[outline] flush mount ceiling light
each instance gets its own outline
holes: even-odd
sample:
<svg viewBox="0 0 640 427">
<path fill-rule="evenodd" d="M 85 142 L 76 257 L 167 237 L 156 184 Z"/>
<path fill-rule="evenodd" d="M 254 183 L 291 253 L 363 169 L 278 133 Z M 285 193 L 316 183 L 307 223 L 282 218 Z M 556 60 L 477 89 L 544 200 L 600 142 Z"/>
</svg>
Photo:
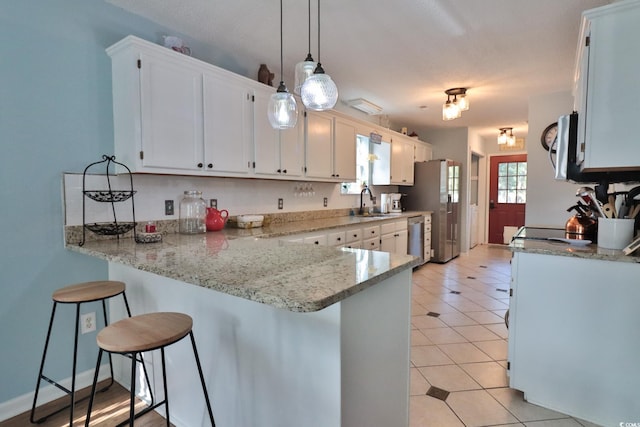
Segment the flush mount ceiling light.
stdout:
<svg viewBox="0 0 640 427">
<path fill-rule="evenodd" d="M 295 98 L 288 91 L 283 80 L 283 11 L 282 0 L 280 0 L 280 51 L 281 79 L 278 87 L 276 93 L 271 95 L 268 106 L 268 119 L 273 128 L 278 129 L 284 129 L 296 127 L 297 119 L 297 104 Z"/>
<path fill-rule="evenodd" d="M 357 98 L 359 99 L 354 99 L 347 102 L 350 107 L 357 109 L 366 113 L 370 115 L 376 115 L 382 113 L 382 108 L 377 105 L 370 102 L 362 98 Z"/>
<path fill-rule="evenodd" d="M 304 61 L 298 63 L 295 67 L 295 71 L 294 92 L 299 95 L 301 92 L 301 88 L 307 78 L 313 75 L 315 69 L 317 64 L 313 59 L 310 52 L 311 46 L 311 2 L 312 1 L 308 0 L 308 53 Z"/>
<path fill-rule="evenodd" d="M 301 94 L 302 101 L 306 108 L 317 111 L 322 111 L 330 109 L 334 107 L 337 101 L 338 95 L 337 87 L 329 75 L 325 73 L 320 61 L 320 0 L 318 0 L 318 62 L 314 74 L 307 78 L 301 88 Z"/>
<path fill-rule="evenodd" d="M 445 91 L 448 100 L 443 104 L 442 117 L 443 120 L 452 120 L 461 117 L 461 112 L 469 110 L 469 102 L 466 95 L 467 88 L 452 88 Z"/>
<path fill-rule="evenodd" d="M 505 127 L 499 129 L 500 133 L 497 139 L 498 145 L 501 145 L 514 146 L 516 142 L 516 139 L 512 131 L 513 127 Z"/>
</svg>

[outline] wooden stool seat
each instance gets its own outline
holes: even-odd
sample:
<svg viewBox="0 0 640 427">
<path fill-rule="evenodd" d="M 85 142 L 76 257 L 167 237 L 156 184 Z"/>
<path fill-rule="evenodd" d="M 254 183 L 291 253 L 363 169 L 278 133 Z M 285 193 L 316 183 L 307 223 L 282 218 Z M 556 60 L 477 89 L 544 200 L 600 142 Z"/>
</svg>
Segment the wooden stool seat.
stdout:
<svg viewBox="0 0 640 427">
<path fill-rule="evenodd" d="M 193 322 L 191 317 L 185 314 L 168 312 L 146 314 L 120 320 L 101 330 L 97 337 L 98 346 L 111 353 L 121 353 L 144 352 L 167 346 L 184 338 L 192 329 Z"/>
<path fill-rule="evenodd" d="M 118 426 L 128 425 L 133 427 L 135 419 L 163 405 L 166 412 L 166 426 L 170 427 L 170 421 L 168 389 L 166 373 L 165 352 L 166 347 L 184 338 L 189 335 L 211 425 L 215 427 L 215 423 L 202 369 L 200 362 L 192 329 L 193 321 L 189 315 L 173 312 L 156 312 L 122 319 L 106 327 L 99 332 L 96 338 L 99 349 L 90 399 L 85 422 L 85 427 L 90 426 L 91 414 L 98 378 L 98 368 L 101 363 L 103 352 L 120 354 L 131 357 L 131 369 L 130 396 L 129 409 L 129 420 L 122 422 Z M 135 414 L 136 365 L 139 354 L 153 350 L 160 350 L 161 359 L 164 399 L 156 403 L 152 403 L 144 409 Z"/>
<path fill-rule="evenodd" d="M 68 286 L 57 290 L 53 293 L 52 297 L 54 301 L 62 303 L 77 303 L 97 301 L 117 296 L 125 291 L 125 283 L 120 281 L 91 281 Z"/>
</svg>

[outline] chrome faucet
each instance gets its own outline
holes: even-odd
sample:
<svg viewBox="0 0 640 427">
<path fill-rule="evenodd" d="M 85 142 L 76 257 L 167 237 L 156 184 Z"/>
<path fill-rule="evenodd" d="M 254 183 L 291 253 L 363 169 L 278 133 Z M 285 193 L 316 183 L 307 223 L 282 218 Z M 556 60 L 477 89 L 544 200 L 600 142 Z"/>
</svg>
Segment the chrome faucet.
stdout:
<svg viewBox="0 0 640 427">
<path fill-rule="evenodd" d="M 371 191 L 368 186 L 365 185 L 363 189 L 360 194 L 360 203 L 359 214 L 362 215 L 364 214 L 363 201 L 363 194 L 366 192 L 370 193 L 369 194 L 370 200 L 373 201 L 375 200 L 373 195 Z"/>
</svg>

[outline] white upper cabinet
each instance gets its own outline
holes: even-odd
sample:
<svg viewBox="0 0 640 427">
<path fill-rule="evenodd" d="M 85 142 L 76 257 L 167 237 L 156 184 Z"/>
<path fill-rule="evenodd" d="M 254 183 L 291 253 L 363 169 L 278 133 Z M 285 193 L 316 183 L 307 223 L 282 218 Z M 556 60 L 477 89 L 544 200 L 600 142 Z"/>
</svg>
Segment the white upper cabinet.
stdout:
<svg viewBox="0 0 640 427">
<path fill-rule="evenodd" d="M 235 173 L 248 174 L 252 171 L 251 167 L 253 138 L 253 92 L 247 85 L 227 76 L 223 76 L 213 72 L 205 72 L 204 78 L 204 168 L 208 171 L 224 173 Z"/>
<path fill-rule="evenodd" d="M 333 177 L 338 179 L 343 182 L 351 182 L 356 180 L 356 126 L 354 122 L 337 115 L 334 119 L 334 149 L 333 160 L 334 164 Z"/>
<path fill-rule="evenodd" d="M 332 178 L 333 172 L 333 118 L 329 113 L 311 111 L 307 111 L 306 116 L 306 157 L 306 176 L 310 178 L 320 178 L 328 179 Z"/>
<path fill-rule="evenodd" d="M 303 174 L 304 154 L 304 116 L 300 114 L 295 128 L 283 130 L 274 129 L 269 122 L 267 115 L 267 108 L 271 94 L 275 93 L 275 89 L 267 86 L 255 90 L 254 140 L 255 146 L 255 175 L 268 175 L 282 179 L 287 178 L 298 178 Z"/>
<path fill-rule="evenodd" d="M 307 111 L 306 116 L 306 178 L 340 182 L 350 182 L 356 180 L 356 128 L 355 123 L 343 117 L 331 112 L 323 112 Z"/>
<path fill-rule="evenodd" d="M 582 166 L 584 171 L 610 170 L 612 168 L 640 169 L 640 147 L 635 124 L 640 116 L 638 74 L 640 70 L 640 2 L 623 1 L 588 11 L 584 13 L 576 67 L 575 99 L 579 122 L 578 135 L 578 155 L 585 160 Z"/>
<path fill-rule="evenodd" d="M 414 162 L 423 162 L 428 161 L 432 159 L 432 149 L 430 145 L 421 141 L 414 141 Z"/>
<path fill-rule="evenodd" d="M 115 151 L 117 159 L 130 167 L 133 172 L 200 175 L 245 176 L 252 172 L 253 114 L 252 81 L 150 42 L 129 36 L 106 50 L 112 59 L 112 74 Z"/>
<path fill-rule="evenodd" d="M 412 138 L 401 135 L 392 135 L 391 150 L 391 184 L 402 185 L 413 185 L 414 179 L 414 142 Z"/>
</svg>

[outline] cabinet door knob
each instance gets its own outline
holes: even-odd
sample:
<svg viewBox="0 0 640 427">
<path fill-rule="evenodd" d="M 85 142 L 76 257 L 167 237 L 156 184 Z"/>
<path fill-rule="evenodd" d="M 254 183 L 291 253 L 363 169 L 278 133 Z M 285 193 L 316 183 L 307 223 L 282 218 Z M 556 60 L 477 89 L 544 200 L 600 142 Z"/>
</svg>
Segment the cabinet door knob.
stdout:
<svg viewBox="0 0 640 427">
<path fill-rule="evenodd" d="M 202 168 L 203 167 L 203 163 L 198 163 L 197 166 L 198 168 Z"/>
<path fill-rule="evenodd" d="M 213 168 L 213 164 L 211 163 L 210 163 L 206 166 L 210 169 Z"/>
<path fill-rule="evenodd" d="M 287 172 L 287 171 L 285 168 L 282 172 L 286 174 Z"/>
<path fill-rule="evenodd" d="M 318 245 L 319 243 L 319 241 L 314 241 L 314 244 Z"/>
<path fill-rule="evenodd" d="M 281 169 L 277 169 L 277 172 L 280 173 L 282 172 Z"/>
</svg>

